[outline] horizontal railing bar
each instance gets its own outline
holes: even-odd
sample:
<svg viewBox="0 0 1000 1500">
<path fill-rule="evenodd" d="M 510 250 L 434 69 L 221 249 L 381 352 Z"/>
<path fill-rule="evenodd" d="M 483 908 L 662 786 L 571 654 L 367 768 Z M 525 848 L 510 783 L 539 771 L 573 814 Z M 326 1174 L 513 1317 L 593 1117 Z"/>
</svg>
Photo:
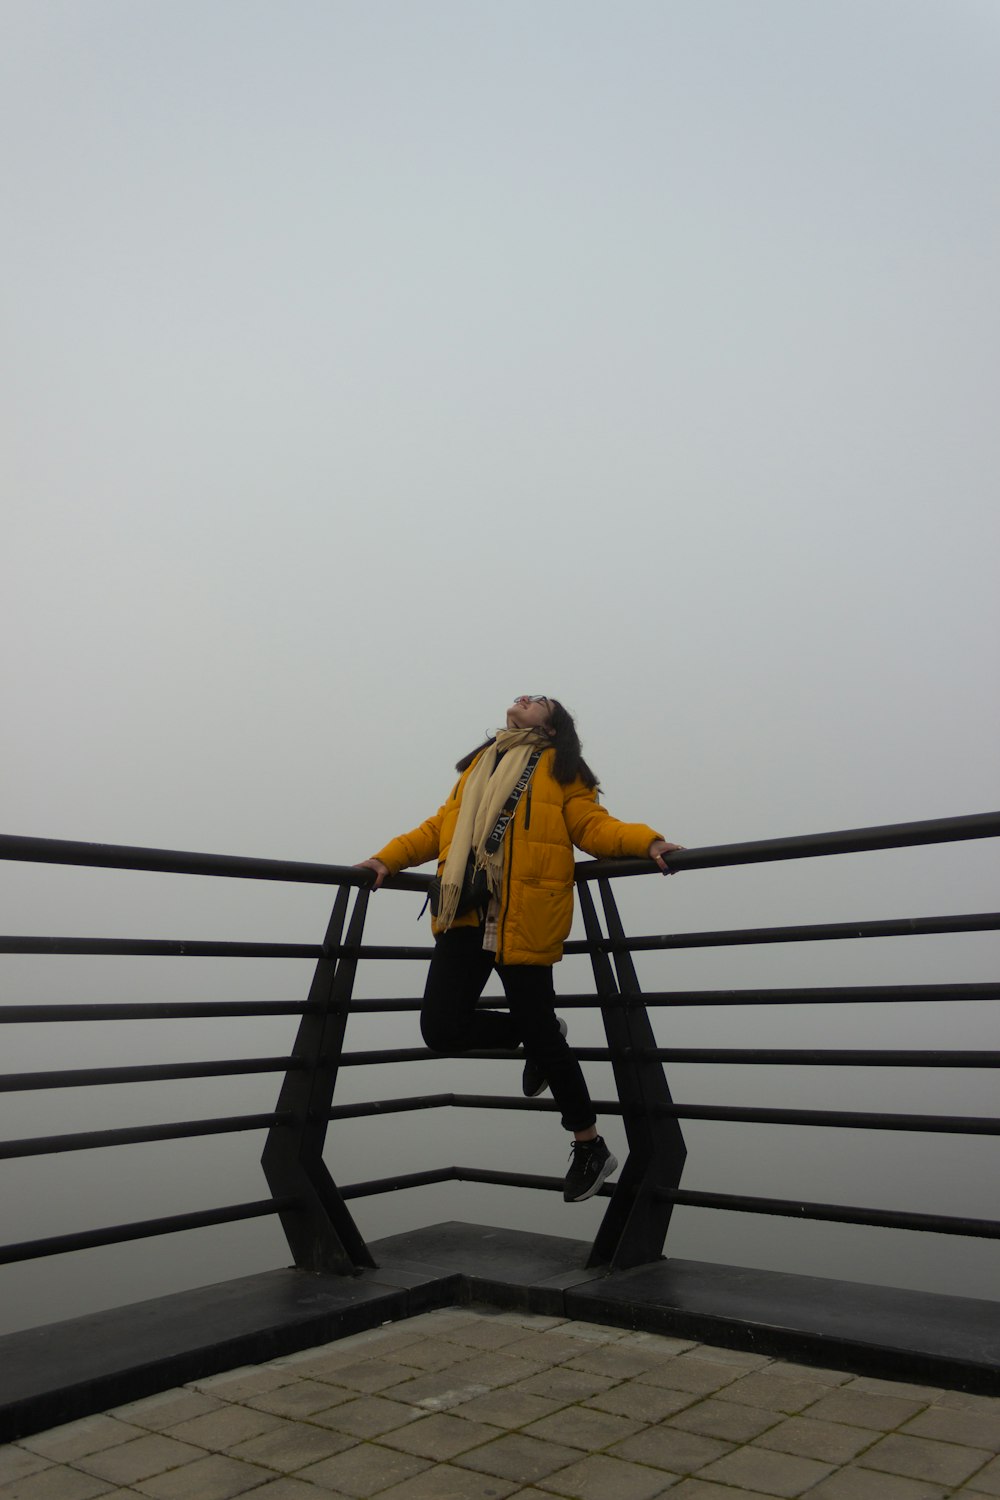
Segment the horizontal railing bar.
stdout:
<svg viewBox="0 0 1000 1500">
<path fill-rule="evenodd" d="M 751 1107 L 672 1104 L 658 1107 L 652 1113 L 680 1119 L 837 1128 L 850 1128 L 946 1134 L 1000 1135 L 1000 1119 L 988 1117 L 905 1114 L 880 1112 L 809 1110 Z"/>
<path fill-rule="evenodd" d="M 988 1117 L 907 1114 L 865 1111 L 808 1110 L 745 1106 L 725 1106 L 674 1103 L 650 1108 L 649 1114 L 679 1119 L 834 1128 L 850 1128 L 945 1134 L 1000 1135 L 1000 1119 Z M 331 1121 L 445 1107 L 555 1112 L 559 1109 L 554 1100 L 454 1093 L 395 1098 L 333 1107 L 325 1117 Z M 594 1100 L 597 1115 L 621 1115 L 624 1109 L 619 1101 Z"/>
<path fill-rule="evenodd" d="M 584 939 L 565 943 L 566 955 L 589 954 L 593 949 L 604 952 L 642 952 L 692 948 L 928 935 L 1000 929 L 1000 913 L 977 913 L 962 915 L 819 924 L 639 936 L 620 940 L 605 938 L 592 945 Z M 43 955 L 230 957 L 317 959 L 325 955 L 320 945 L 188 940 L 111 939 L 58 936 L 20 936 L 0 935 L 0 953 Z M 432 947 L 411 945 L 344 945 L 329 948 L 325 956 L 385 961 L 421 961 L 432 956 Z"/>
<path fill-rule="evenodd" d="M 292 1115 L 268 1113 L 165 1124 L 63 1134 L 42 1137 L 24 1138 L 0 1143 L 0 1159 L 13 1159 L 122 1145 L 144 1143 L 258 1130 L 291 1123 Z"/>
<path fill-rule="evenodd" d="M 287 958 L 316 960 L 324 955 L 323 947 L 313 944 L 296 944 L 178 940 L 107 939 L 55 936 L 0 936 L 0 953 L 43 955 L 214 957 Z"/>
<path fill-rule="evenodd" d="M 1000 913 L 992 912 L 949 916 L 798 925 L 641 936 L 619 940 L 605 938 L 592 946 L 603 952 L 637 952 L 795 942 L 811 942 L 960 933 L 1000 929 Z M 588 954 L 592 947 L 586 940 L 575 940 L 564 945 L 566 955 Z"/>
<path fill-rule="evenodd" d="M 398 1190 L 445 1183 L 455 1180 L 455 1167 L 446 1167 L 407 1174 L 401 1174 L 395 1177 L 378 1179 L 339 1186 L 340 1195 L 345 1201 L 356 1198 L 371 1196 Z"/>
<path fill-rule="evenodd" d="M 636 1054 L 644 1060 L 703 1065 L 743 1065 L 756 1064 L 828 1066 L 944 1067 L 968 1069 L 1000 1067 L 1000 1052 L 980 1050 L 792 1049 L 646 1048 Z M 389 1049 L 374 1049 L 343 1053 L 339 1066 L 379 1066 L 387 1064 L 438 1060 L 447 1055 L 422 1047 Z M 523 1059 L 523 1053 L 497 1050 L 470 1050 L 460 1054 L 465 1059 L 499 1061 Z M 580 1046 L 573 1049 L 579 1061 L 598 1062 L 614 1060 L 610 1048 Z"/>
<path fill-rule="evenodd" d="M 353 1104 L 332 1106 L 323 1117 L 328 1121 L 379 1116 L 412 1111 L 427 1110 L 451 1106 L 456 1101 L 453 1092 L 428 1095 L 403 1097 L 390 1099 L 361 1101 Z"/>
<path fill-rule="evenodd" d="M 267 1058 L 176 1064 L 157 1064 L 0 1075 L 0 1093 L 74 1087 L 89 1087 L 110 1084 L 227 1076 L 303 1069 L 307 1065 L 299 1059 L 291 1057 Z"/>
<path fill-rule="evenodd" d="M 973 982 L 969 983 L 831 986 L 724 990 L 691 990 L 644 993 L 633 998 L 631 1004 L 664 1007 L 744 1005 L 841 1004 L 876 1004 L 971 1001 L 976 1002 L 1000 998 L 1000 982 Z M 558 996 L 560 1006 L 568 1002 Z"/>
<path fill-rule="evenodd" d="M 143 847 L 6 835 L 0 835 L 0 859 L 99 868 L 110 868 L 300 883 L 345 885 L 357 887 L 371 886 L 372 874 L 350 866 L 182 851 Z M 399 889 L 426 890 L 431 876 L 402 875 L 394 877 L 393 884 Z"/>
<path fill-rule="evenodd" d="M 950 1067 L 966 1069 L 1000 1067 L 1000 1051 L 955 1050 L 823 1049 L 713 1049 L 691 1048 L 650 1048 L 641 1050 L 638 1055 L 645 1059 L 667 1062 L 730 1065 L 760 1064 L 779 1065 L 925 1067 Z M 574 1049 L 578 1057 L 586 1058 L 590 1049 Z"/>
<path fill-rule="evenodd" d="M 183 1231 L 271 1215 L 299 1208 L 299 1203 L 294 1197 L 256 1201 L 221 1208 L 165 1217 L 23 1242 L 0 1247 L 0 1266 L 79 1250 L 93 1248 Z"/>
<path fill-rule="evenodd" d="M 304 1001 L 244 1001 L 240 1002 L 123 1002 L 0 1006 L 0 1024 L 40 1023 L 90 1021 L 113 1021 L 213 1017 L 245 1017 L 265 1015 L 303 1015 L 314 1009 Z"/>
<path fill-rule="evenodd" d="M 349 866 L 18 836 L 0 834 L 0 859 L 80 866 L 361 887 L 371 885 L 371 873 Z M 689 849 L 670 854 L 666 861 L 672 869 L 685 870 L 976 839 L 1000 835 L 1000 812 L 986 813 Z M 649 859 L 581 861 L 576 868 L 577 879 L 588 880 L 612 876 L 648 874 L 659 868 Z M 432 877 L 406 872 L 388 879 L 387 888 L 426 892 Z"/>
<path fill-rule="evenodd" d="M 554 1100 L 537 1098 L 529 1099 L 518 1096 L 485 1096 L 448 1093 L 359 1102 L 354 1104 L 332 1107 L 325 1117 L 330 1121 L 367 1117 L 454 1106 L 471 1108 L 555 1112 L 559 1109 Z M 623 1114 L 621 1102 L 595 1100 L 594 1107 L 598 1114 Z"/>
<path fill-rule="evenodd" d="M 773 839 L 703 847 L 667 854 L 666 863 L 673 870 L 691 870 L 839 854 L 844 854 L 1000 836 L 1000 811 L 981 814 L 928 820 Z M 643 875 L 657 868 L 650 860 L 643 858 L 617 860 L 582 861 L 576 865 L 576 879 L 587 880 L 607 877 Z"/>
<path fill-rule="evenodd" d="M 341 1196 L 346 1200 L 452 1181 L 476 1182 L 486 1184 L 556 1191 L 563 1188 L 563 1178 L 503 1172 L 460 1166 L 453 1166 L 346 1185 L 340 1188 Z M 611 1196 L 613 1185 L 603 1184 L 597 1191 L 601 1196 Z"/>
<path fill-rule="evenodd" d="M 384 1064 L 420 1061 L 439 1061 L 447 1055 L 422 1047 L 413 1048 L 375 1049 L 342 1053 L 337 1066 L 379 1066 Z M 519 1056 L 523 1063 L 523 1054 L 511 1051 L 468 1051 L 460 1054 L 464 1059 L 487 1060 L 516 1060 Z M 578 1057 L 585 1057 L 584 1049 L 573 1049 Z M 611 1056 L 605 1048 L 602 1056 Z"/>
<path fill-rule="evenodd" d="M 654 1189 L 654 1196 L 679 1206 L 698 1207 L 806 1219 L 994 1239 L 1000 1238 L 1000 1222 L 986 1220 L 912 1213 L 902 1211 L 876 1210 L 837 1205 L 663 1188 Z"/>
<path fill-rule="evenodd" d="M 644 992 L 633 997 L 617 996 L 614 1003 L 618 1008 L 813 1004 L 942 1002 L 967 1001 L 976 1002 L 1000 998 L 1000 982 L 836 986 L 722 990 L 688 990 Z M 351 1014 L 416 1013 L 422 1008 L 423 1000 L 383 998 L 351 1001 Z M 557 997 L 560 1008 L 586 1009 L 598 1007 L 602 1002 L 596 994 L 561 994 Z M 490 997 L 479 1002 L 480 1009 L 502 1009 L 506 1007 L 506 999 Z"/>
</svg>

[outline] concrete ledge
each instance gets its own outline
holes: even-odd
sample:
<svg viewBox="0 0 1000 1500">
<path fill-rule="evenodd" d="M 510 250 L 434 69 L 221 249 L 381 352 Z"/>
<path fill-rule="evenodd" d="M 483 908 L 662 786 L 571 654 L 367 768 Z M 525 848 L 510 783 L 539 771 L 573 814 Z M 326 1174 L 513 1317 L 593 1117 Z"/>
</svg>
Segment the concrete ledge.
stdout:
<svg viewBox="0 0 1000 1500">
<path fill-rule="evenodd" d="M 244 1364 L 259 1363 L 444 1305 L 475 1302 L 650 1331 L 866 1374 L 992 1394 L 1000 1394 L 1000 1303 L 920 1293 L 735 1267 L 671 1260 L 612 1274 L 584 1269 L 590 1243 L 506 1229 L 451 1222 L 387 1238 L 370 1246 L 379 1268 L 346 1278 L 277 1270 L 2 1337 L 0 1341 L 0 1441 L 8 1441 Z"/>
</svg>

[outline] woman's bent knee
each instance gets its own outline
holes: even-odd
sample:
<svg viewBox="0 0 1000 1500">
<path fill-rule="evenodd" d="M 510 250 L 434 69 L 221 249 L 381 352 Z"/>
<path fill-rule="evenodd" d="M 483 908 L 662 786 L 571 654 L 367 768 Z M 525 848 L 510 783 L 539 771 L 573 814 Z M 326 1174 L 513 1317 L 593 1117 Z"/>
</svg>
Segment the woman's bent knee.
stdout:
<svg viewBox="0 0 1000 1500">
<path fill-rule="evenodd" d="M 442 1052 L 461 1050 L 463 1029 L 450 1018 L 432 1014 L 422 1013 L 420 1020 L 421 1033 L 426 1046 L 432 1050 Z"/>
</svg>

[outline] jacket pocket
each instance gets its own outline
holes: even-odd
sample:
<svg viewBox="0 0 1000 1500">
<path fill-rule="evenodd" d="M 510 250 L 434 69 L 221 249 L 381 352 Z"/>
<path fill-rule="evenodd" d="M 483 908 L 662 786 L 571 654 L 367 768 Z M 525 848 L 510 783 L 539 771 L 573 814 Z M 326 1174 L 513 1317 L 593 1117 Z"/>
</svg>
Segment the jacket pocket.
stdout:
<svg viewBox="0 0 1000 1500">
<path fill-rule="evenodd" d="M 505 950 L 517 949 L 530 954 L 539 953 L 541 962 L 556 949 L 560 948 L 571 928 L 573 912 L 573 887 L 561 881 L 539 880 L 521 882 L 518 901 L 512 900 L 512 920 L 508 925 L 504 944 Z"/>
</svg>

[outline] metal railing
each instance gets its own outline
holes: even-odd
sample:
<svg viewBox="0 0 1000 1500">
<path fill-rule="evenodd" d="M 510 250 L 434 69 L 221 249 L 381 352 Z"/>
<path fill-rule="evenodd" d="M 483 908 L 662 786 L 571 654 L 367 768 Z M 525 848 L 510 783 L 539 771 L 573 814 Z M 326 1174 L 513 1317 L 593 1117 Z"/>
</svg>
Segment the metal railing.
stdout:
<svg viewBox="0 0 1000 1500">
<path fill-rule="evenodd" d="M 12 1073 L 0 1077 L 0 1092 L 97 1087 L 135 1082 L 282 1073 L 278 1100 L 270 1112 L 22 1138 L 0 1143 L 0 1159 L 26 1158 L 129 1144 L 268 1130 L 262 1163 L 271 1196 L 263 1199 L 0 1246 L 0 1265 L 267 1215 L 278 1215 L 298 1267 L 351 1274 L 375 1262 L 346 1205 L 352 1199 L 451 1180 L 548 1190 L 561 1188 L 559 1179 L 457 1165 L 338 1186 L 323 1159 L 327 1128 L 332 1121 L 441 1108 L 552 1111 L 553 1101 L 451 1092 L 333 1104 L 341 1067 L 379 1067 L 436 1056 L 422 1048 L 344 1051 L 349 1016 L 420 1010 L 417 999 L 354 1000 L 358 964 L 373 960 L 426 960 L 429 947 L 363 943 L 370 876 L 352 867 L 0 836 L 0 859 L 333 886 L 338 890 L 321 944 L 0 936 L 0 953 L 308 959 L 316 965 L 303 1001 L 0 1004 L 0 1024 L 60 1024 L 102 1021 L 299 1015 L 298 1033 L 289 1056 Z M 970 1135 L 1000 1135 L 1000 1119 L 977 1116 L 755 1107 L 673 1102 L 664 1063 L 990 1068 L 1000 1067 L 1000 1051 L 659 1047 L 650 1024 L 649 1008 L 997 1000 L 1000 983 L 908 984 L 641 992 L 632 959 L 635 952 L 998 930 L 1000 913 L 634 936 L 625 933 L 612 892 L 612 880 L 656 872 L 649 859 L 581 861 L 575 873 L 585 935 L 565 950 L 591 958 L 594 993 L 559 997 L 560 1008 L 600 1006 L 608 1046 L 576 1048 L 582 1061 L 611 1061 L 618 1098 L 595 1102 L 600 1113 L 621 1115 L 629 1151 L 617 1183 L 600 1190 L 609 1201 L 588 1264 L 623 1268 L 659 1258 L 674 1205 L 1000 1239 L 1000 1222 L 680 1188 L 686 1152 L 679 1122 L 688 1120 Z M 1000 836 L 1000 812 L 808 836 L 687 850 L 668 856 L 672 870 L 695 870 Z M 426 891 L 430 877 L 405 873 L 386 883 L 386 890 Z"/>
</svg>

